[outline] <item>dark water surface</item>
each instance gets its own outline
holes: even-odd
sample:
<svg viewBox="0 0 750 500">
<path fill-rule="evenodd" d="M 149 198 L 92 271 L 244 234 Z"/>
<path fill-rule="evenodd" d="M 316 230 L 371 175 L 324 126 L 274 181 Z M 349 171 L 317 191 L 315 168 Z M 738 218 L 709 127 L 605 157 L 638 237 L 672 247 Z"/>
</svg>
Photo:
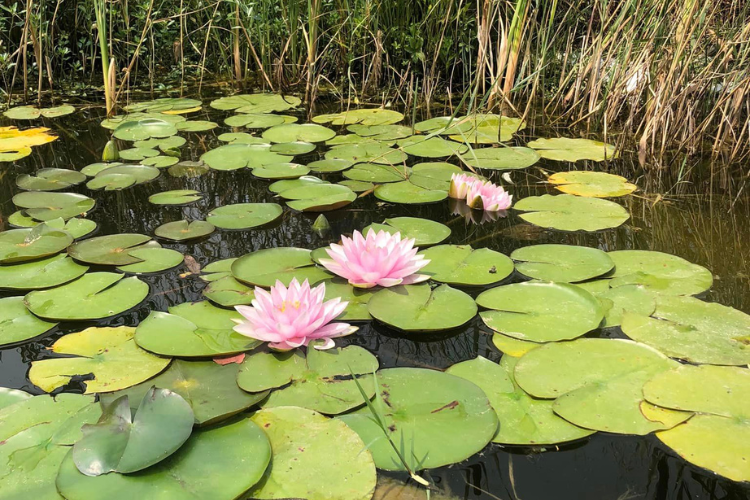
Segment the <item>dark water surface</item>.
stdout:
<svg viewBox="0 0 750 500">
<path fill-rule="evenodd" d="M 204 239 L 180 243 L 162 242 L 163 246 L 193 256 L 200 265 L 269 247 L 294 246 L 312 249 L 337 241 L 341 235 L 393 216 L 421 217 L 443 222 L 454 231 L 446 243 L 487 247 L 508 254 L 518 247 L 541 243 L 564 243 L 596 247 L 603 250 L 648 249 L 674 254 L 711 269 L 716 282 L 705 298 L 750 313 L 750 205 L 741 175 L 733 176 L 724 166 L 706 161 L 684 163 L 680 180 L 681 159 L 669 171 L 639 166 L 633 154 L 625 153 L 621 159 L 605 164 L 580 162 L 574 167 L 623 174 L 642 188 L 636 195 L 616 200 L 630 210 L 632 218 L 620 228 L 592 234 L 547 231 L 528 225 L 513 214 L 479 225 L 451 212 L 447 202 L 421 206 L 385 205 L 369 194 L 343 210 L 327 214 L 333 230 L 323 239 L 310 228 L 316 216 L 296 213 L 286 208 L 281 222 L 269 228 L 237 232 L 219 230 Z M 598 433 L 587 439 L 563 446 L 543 449 L 492 445 L 466 462 L 430 471 L 430 478 L 443 490 L 461 499 L 595 499 L 750 499 L 750 486 L 726 480 L 685 462 L 653 436 L 635 437 Z M 203 219 L 212 208 L 235 203 L 275 201 L 266 181 L 254 178 L 248 170 L 208 173 L 196 179 L 172 178 L 165 169 L 157 180 L 118 192 L 91 192 L 82 185 L 74 189 L 97 199 L 97 207 L 87 216 L 99 224 L 97 235 L 130 232 L 152 235 L 156 226 L 181 219 Z M 377 323 L 361 325 L 359 333 L 336 343 L 362 345 L 378 356 L 381 367 L 415 366 L 441 369 L 479 355 L 498 361 L 501 355 L 493 345 L 487 329 L 477 317 L 464 329 L 439 336 L 404 336 Z M 179 277 L 188 270 L 183 265 L 164 273 L 140 277 L 151 286 L 151 294 L 139 307 L 104 322 L 63 323 L 39 340 L 0 350 L 0 386 L 42 393 L 26 379 L 30 362 L 47 357 L 46 348 L 62 335 L 96 325 L 136 325 L 152 310 L 164 310 L 181 302 L 201 300 L 205 283 L 195 276 Z M 0 164 L 0 228 L 7 229 L 7 217 L 16 210 L 11 202 L 17 175 L 49 167 L 77 169 L 98 161 L 110 133 L 99 125 L 104 110 L 91 106 L 66 117 L 44 122 L 61 136 L 50 145 L 34 148 L 32 155 L 14 164 Z M 524 172 L 512 172 L 513 186 L 506 186 L 516 198 L 556 191 L 540 182 L 546 172 L 569 170 L 572 164 L 544 160 Z M 221 145 L 216 136 L 231 129 L 222 124 L 227 113 L 214 111 L 207 108 L 189 118 L 216 120 L 221 126 L 212 132 L 187 134 L 188 142 L 181 150 L 183 160 L 195 160 L 207 150 Z M 203 200 L 186 207 L 158 207 L 147 202 L 148 195 L 171 189 L 194 189 L 207 194 Z M 515 140 L 519 145 L 531 138 L 555 133 L 541 120 Z M 300 164 L 319 159 L 325 148 L 294 160 Z M 622 336 L 617 329 L 594 332 L 590 335 Z M 82 392 L 82 382 L 73 382 L 65 390 Z M 337 182 L 341 174 L 330 174 L 323 178 Z M 16 122 L 12 125 L 30 126 L 32 122 Z M 12 124 L 0 118 L 0 127 Z M 481 290 L 468 290 L 474 297 Z"/>
</svg>

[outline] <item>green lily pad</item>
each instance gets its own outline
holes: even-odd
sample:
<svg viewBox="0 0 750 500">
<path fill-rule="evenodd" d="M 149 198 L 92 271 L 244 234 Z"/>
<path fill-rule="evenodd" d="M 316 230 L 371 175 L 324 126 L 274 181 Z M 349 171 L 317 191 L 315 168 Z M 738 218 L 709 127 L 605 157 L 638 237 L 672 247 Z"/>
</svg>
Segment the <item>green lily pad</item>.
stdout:
<svg viewBox="0 0 750 500">
<path fill-rule="evenodd" d="M 564 283 L 534 282 L 524 282 L 497 287 L 482 293 L 476 299 L 478 305 L 493 310 L 480 313 L 480 317 L 488 327 L 505 335 L 522 340 L 542 343 L 573 339 L 599 327 L 604 317 L 603 309 L 599 301 L 588 292 L 578 287 Z"/>
<path fill-rule="evenodd" d="M 212 130 L 218 127 L 218 124 L 214 122 L 203 120 L 187 120 L 189 121 L 180 122 L 175 125 L 178 131 L 183 132 L 203 132 Z"/>
<path fill-rule="evenodd" d="M 238 113 L 262 113 L 283 112 L 301 105 L 301 99 L 295 96 L 266 93 L 257 93 L 255 94 L 243 94 L 219 98 L 211 102 L 210 106 L 215 109 L 229 111 L 234 111 Z"/>
<path fill-rule="evenodd" d="M 242 144 L 268 145 L 267 141 L 266 141 L 260 137 L 254 136 L 248 133 L 242 132 L 233 132 L 231 133 L 226 133 L 219 135 L 218 139 L 223 142 Z"/>
<path fill-rule="evenodd" d="M 23 192 L 13 196 L 12 201 L 16 206 L 25 210 L 26 215 L 38 221 L 46 221 L 59 218 L 68 219 L 85 214 L 93 209 L 95 205 L 95 201 L 91 198 L 77 193 L 37 192 Z"/>
<path fill-rule="evenodd" d="M 568 172 L 559 172 L 548 177 L 547 181 L 552 184 L 560 191 L 565 193 L 579 196 L 603 198 L 624 196 L 633 192 L 637 189 L 637 185 L 627 182 L 626 178 L 619 176 L 602 172 L 584 171 L 572 171 Z"/>
<path fill-rule="evenodd" d="M 362 193 L 374 190 L 375 186 L 372 182 L 360 181 L 346 179 L 337 183 L 338 185 L 346 187 L 355 193 Z"/>
<path fill-rule="evenodd" d="M 17 290 L 30 290 L 54 287 L 73 280 L 84 274 L 89 268 L 77 263 L 71 258 L 62 253 L 50 257 L 17 264 L 0 266 L 0 289 Z"/>
<path fill-rule="evenodd" d="M 30 381 L 45 391 L 50 392 L 68 383 L 73 376 L 90 374 L 94 377 L 86 380 L 86 394 L 117 391 L 145 381 L 164 370 L 171 360 L 153 355 L 139 348 L 134 341 L 135 328 L 122 326 L 120 327 L 93 327 L 79 332 L 66 335 L 57 340 L 52 347 L 52 352 L 73 356 L 67 357 L 51 358 L 33 362 L 28 375 Z"/>
<path fill-rule="evenodd" d="M 256 499 L 279 499 L 302 498 L 309 500 L 369 500 L 373 495 L 376 484 L 376 469 L 371 455 L 362 439 L 344 423 L 336 419 L 329 419 L 311 410 L 295 407 L 267 408 L 256 412 L 249 418 L 264 430 L 270 441 L 273 457 L 272 463 L 259 483 L 247 493 L 248 497 Z"/>
<path fill-rule="evenodd" d="M 368 143 L 334 146 L 325 154 L 325 159 L 334 160 L 338 159 L 343 160 L 350 161 L 354 163 L 375 163 L 387 165 L 399 165 L 406 161 L 408 157 L 405 153 L 399 150 L 391 148 L 384 144 L 373 142 Z"/>
<path fill-rule="evenodd" d="M 447 285 L 441 285 L 434 289 L 425 283 L 414 285 L 404 285 L 383 289 L 374 294 L 368 303 L 368 311 L 372 317 L 396 329 L 409 332 L 431 332 L 452 329 L 463 325 L 475 317 L 477 308 L 472 298 L 468 295 Z"/>
<path fill-rule="evenodd" d="M 410 127 L 399 125 L 370 125 L 354 124 L 348 126 L 347 130 L 363 138 L 384 142 L 394 142 L 399 139 L 404 139 L 413 135 Z"/>
<path fill-rule="evenodd" d="M 497 332 L 494 332 L 492 336 L 493 345 L 505 355 L 515 357 L 520 357 L 533 349 L 540 347 L 542 344 L 534 342 L 520 340 Z"/>
<path fill-rule="evenodd" d="M 271 449 L 268 439 L 262 430 L 247 418 L 229 424 L 196 431 L 178 451 L 163 461 L 146 470 L 130 474 L 112 473 L 94 477 L 86 476 L 78 471 L 70 453 L 63 461 L 56 482 L 58 490 L 65 498 L 81 500 L 100 500 L 104 491 L 110 500 L 127 500 L 135 498 L 153 499 L 162 498 L 190 498 L 194 500 L 232 500 L 240 497 L 250 488 L 260 480 L 270 461 Z"/>
<path fill-rule="evenodd" d="M 397 143 L 402 150 L 408 154 L 423 158 L 443 158 L 451 156 L 463 154 L 467 152 L 468 146 L 453 141 L 449 141 L 440 137 L 435 137 L 427 138 L 423 136 L 414 136 L 408 138 L 399 140 Z"/>
<path fill-rule="evenodd" d="M 419 218 L 407 217 L 398 217 L 394 218 L 385 219 L 382 224 L 372 224 L 363 229 L 362 233 L 366 235 L 370 228 L 377 232 L 381 231 L 385 231 L 391 234 L 400 233 L 402 238 L 410 238 L 415 240 L 414 245 L 420 247 L 432 246 L 440 243 L 450 236 L 451 230 L 448 226 L 432 220 Z"/>
<path fill-rule="evenodd" d="M 497 283 L 508 277 L 513 271 L 513 261 L 504 254 L 486 248 L 478 249 L 473 249 L 468 245 L 439 245 L 420 252 L 431 262 L 419 272 L 430 276 L 432 280 L 457 286 L 484 286 Z"/>
<path fill-rule="evenodd" d="M 185 145 L 187 141 L 184 137 L 178 136 L 170 136 L 172 137 L 160 138 L 156 138 L 138 141 L 134 142 L 133 146 L 138 148 L 159 149 L 163 151 L 174 150 L 179 148 Z"/>
<path fill-rule="evenodd" d="M 608 253 L 615 263 L 615 271 L 609 284 L 612 288 L 626 285 L 641 285 L 650 291 L 661 294 L 676 295 L 697 295 L 709 289 L 713 283 L 713 274 L 707 269 L 676 256 L 659 252 L 640 250 L 622 250 Z"/>
<path fill-rule="evenodd" d="M 213 361 L 198 361 L 175 359 L 165 371 L 153 378 L 135 386 L 112 393 L 100 394 L 102 404 L 109 405 L 123 395 L 128 395 L 131 408 L 134 412 L 142 398 L 152 387 L 166 388 L 182 396 L 192 407 L 196 425 L 211 425 L 226 419 L 255 405 L 268 395 L 264 392 L 252 395 L 238 388 L 236 381 L 239 365 L 235 363 L 222 366 Z"/>
<path fill-rule="evenodd" d="M 179 158 L 170 156 L 159 155 L 159 156 L 152 157 L 141 160 L 141 165 L 157 168 L 166 168 L 170 167 L 179 163 Z"/>
<path fill-rule="evenodd" d="M 356 194 L 348 187 L 336 184 L 321 184 L 313 186 L 312 185 L 291 189 L 285 190 L 279 193 L 281 197 L 287 200 L 287 205 L 291 208 L 295 210 L 307 212 L 322 212 L 336 210 L 350 204 L 357 199 Z"/>
<path fill-rule="evenodd" d="M 206 301 L 183 303 L 169 308 L 169 313 L 154 311 L 137 327 L 135 340 L 140 347 L 159 355 L 177 357 L 215 357 L 249 351 L 260 345 L 260 342 L 237 333 L 232 329 L 236 324 L 233 320 L 241 320 L 242 316 L 234 310 L 218 308 Z"/>
<path fill-rule="evenodd" d="M 595 198 L 585 198 L 566 194 L 561 195 L 546 195 L 523 198 L 516 203 L 513 208 L 524 213 L 520 215 L 523 220 L 542 227 L 567 231 L 595 231 L 618 227 L 631 217 L 626 209 L 616 203 L 607 200 Z"/>
<path fill-rule="evenodd" d="M 708 303 L 695 298 L 664 295 L 657 295 L 656 300 L 656 308 L 652 317 L 626 312 L 622 317 L 622 330 L 629 338 L 648 345 L 671 357 L 703 364 L 734 365 L 750 365 L 750 347 L 748 347 L 748 333 L 750 329 L 750 316 L 733 308 L 714 303 Z"/>
<path fill-rule="evenodd" d="M 188 120 L 184 116 L 161 113 L 133 112 L 126 115 L 117 115 L 106 119 L 101 122 L 101 126 L 109 130 L 115 130 L 121 125 L 127 122 L 137 122 L 145 120 L 160 122 L 166 122 L 171 125 Z M 138 140 L 146 140 L 149 138 L 144 138 L 142 139 L 135 139 Z M 162 137 L 156 136 L 155 138 L 164 138 Z"/>
<path fill-rule="evenodd" d="M 30 292 L 25 296 L 24 300 L 30 311 L 41 318 L 67 321 L 88 320 L 105 318 L 119 314 L 137 305 L 145 299 L 149 291 L 148 285 L 135 277 L 126 278 L 121 274 L 102 272 L 88 273 L 73 281 L 55 288 L 47 290 L 38 290 Z"/>
<path fill-rule="evenodd" d="M 205 297 L 215 303 L 225 307 L 232 307 L 238 305 L 249 305 L 255 297 L 254 293 L 254 289 L 247 286 L 236 280 L 233 276 L 228 275 L 219 279 L 210 282 L 208 286 L 202 292 Z"/>
<path fill-rule="evenodd" d="M 466 153 L 463 159 L 470 167 L 489 170 L 509 170 L 524 169 L 533 165 L 539 161 L 540 156 L 535 150 L 524 147 L 491 147 L 489 148 L 478 148 Z"/>
<path fill-rule="evenodd" d="M 149 202 L 156 205 L 185 205 L 199 200 L 203 198 L 203 196 L 199 191 L 193 190 L 172 190 L 154 194 L 148 197 Z"/>
<path fill-rule="evenodd" d="M 346 179 L 368 182 L 379 183 L 384 183 L 404 181 L 408 178 L 411 169 L 403 166 L 388 165 L 384 165 L 373 163 L 358 163 L 352 168 L 345 171 L 343 175 Z"/>
<path fill-rule="evenodd" d="M 398 123 L 404 119 L 404 115 L 394 110 L 376 108 L 374 109 L 356 109 L 338 113 L 319 115 L 312 118 L 312 121 L 316 123 L 329 123 L 333 125 L 350 125 L 354 124 L 369 125 L 388 125 Z"/>
<path fill-rule="evenodd" d="M 492 114 L 477 114 L 467 116 L 462 118 L 458 125 L 450 128 L 441 134 L 451 133 L 450 138 L 455 141 L 473 144 L 495 144 L 511 140 L 514 134 L 526 126 L 522 119 Z"/>
<path fill-rule="evenodd" d="M 605 314 L 605 323 L 601 326 L 607 328 L 621 325 L 622 317 L 625 312 L 648 316 L 656 310 L 656 296 L 641 285 L 626 285 L 615 288 L 609 288 L 609 280 L 604 279 L 585 283 L 576 283 L 576 285 L 592 293 L 601 303 Z"/>
<path fill-rule="evenodd" d="M 128 174 L 102 172 L 88 182 L 85 186 L 89 189 L 94 190 L 104 189 L 106 191 L 113 191 L 125 189 L 136 184 L 136 178 Z"/>
<path fill-rule="evenodd" d="M 528 147 L 537 150 L 541 157 L 552 160 L 574 162 L 581 160 L 603 161 L 607 159 L 617 158 L 618 154 L 614 146 L 599 141 L 577 138 L 543 138 L 532 141 L 527 144 Z"/>
<path fill-rule="evenodd" d="M 120 158 L 125 160 L 138 161 L 148 158 L 160 156 L 158 150 L 147 148 L 139 148 L 135 147 L 137 148 L 133 148 L 122 150 L 119 153 Z"/>
<path fill-rule="evenodd" d="M 60 498 L 55 486 L 55 479 L 61 463 L 72 445 L 80 438 L 80 428 L 83 424 L 96 421 L 101 412 L 92 397 L 73 394 L 60 394 L 54 398 L 47 395 L 29 398 L 0 410 L 0 441 L 4 444 L 0 448 L 0 463 L 4 464 L 3 471 L 0 475 L 0 488 L 3 498 L 27 498 L 32 491 L 35 498 L 56 500 Z"/>
<path fill-rule="evenodd" d="M 312 143 L 323 142 L 332 138 L 336 135 L 336 131 L 320 125 L 307 123 L 305 124 L 285 124 L 275 126 L 263 132 L 262 137 L 267 141 L 274 143 L 288 143 L 298 141 L 302 141 Z"/>
<path fill-rule="evenodd" d="M 295 179 L 307 174 L 311 171 L 307 166 L 294 163 L 273 163 L 253 168 L 253 175 L 260 178 L 273 180 L 282 179 Z"/>
<path fill-rule="evenodd" d="M 310 256 L 310 250 L 290 247 L 279 247 L 277 248 L 262 249 L 242 256 L 232 263 L 231 268 L 232 275 L 240 281 L 252 285 L 264 287 L 272 287 L 278 279 L 287 287 L 294 277 L 301 283 L 306 279 L 313 285 L 333 276 L 322 268 L 315 266 Z"/>
<path fill-rule="evenodd" d="M 151 273 L 158 273 L 175 267 L 181 264 L 184 258 L 181 253 L 171 249 L 155 247 L 151 248 L 141 248 L 133 250 L 129 252 L 130 256 L 140 260 L 140 262 L 119 266 L 118 270 L 122 272 L 138 274 Z"/>
<path fill-rule="evenodd" d="M 450 186 L 451 178 L 454 173 L 462 173 L 461 168 L 453 164 L 442 162 L 424 162 L 413 165 L 409 180 L 411 183 L 423 188 L 433 190 L 441 190 L 448 191 Z"/>
<path fill-rule="evenodd" d="M 216 261 L 210 263 L 201 270 L 202 273 L 200 277 L 203 281 L 210 282 L 215 281 L 228 276 L 231 276 L 231 266 L 238 258 L 229 258 Z"/>
<path fill-rule="evenodd" d="M 62 218 L 52 219 L 42 223 L 24 215 L 23 211 L 16 211 L 8 219 L 9 224 L 16 227 L 35 227 L 41 224 L 46 224 L 47 227 L 54 230 L 64 231 L 71 235 L 74 239 L 78 239 L 87 235 L 97 229 L 97 223 L 89 219 L 75 218 L 68 219 L 67 221 Z"/>
<path fill-rule="evenodd" d="M 448 191 L 427 189 L 421 187 L 409 181 L 398 182 L 381 185 L 376 187 L 374 193 L 377 198 L 384 201 L 400 204 L 421 204 L 440 202 L 448 197 Z"/>
<path fill-rule="evenodd" d="M 204 237 L 214 232 L 215 227 L 207 221 L 193 221 L 181 220 L 163 224 L 157 227 L 154 232 L 156 236 L 173 241 L 184 241 Z"/>
<path fill-rule="evenodd" d="M 281 217 L 283 210 L 281 206 L 275 203 L 242 203 L 215 208 L 207 215 L 207 221 L 217 227 L 222 229 L 241 230 L 262 226 L 270 223 Z"/>
<path fill-rule="evenodd" d="M 211 168 L 215 170 L 226 171 L 235 170 L 243 168 L 255 168 L 270 164 L 289 162 L 290 156 L 283 155 L 276 153 L 270 151 L 270 145 L 264 144 L 256 144 L 230 143 L 230 144 L 218 147 L 202 155 L 201 160 Z"/>
<path fill-rule="evenodd" d="M 378 360 L 364 348 L 357 346 L 350 346 L 345 348 L 335 348 L 324 351 L 312 348 L 307 350 L 307 357 L 298 350 L 279 353 L 258 352 L 246 357 L 240 368 L 237 380 L 239 387 L 246 391 L 253 393 L 271 390 L 270 396 L 261 404 L 263 408 L 291 406 L 299 406 L 326 414 L 335 415 L 365 404 L 360 388 L 364 391 L 368 398 L 373 396 L 375 392 L 372 375 L 378 368 Z"/>
<path fill-rule="evenodd" d="M 159 244 L 151 240 L 149 236 L 133 233 L 123 233 L 96 237 L 75 243 L 68 248 L 68 255 L 81 262 L 98 265 L 112 265 L 119 266 L 138 263 L 142 260 L 129 254 L 130 252 L 143 248 L 150 248 L 159 247 Z"/>
<path fill-rule="evenodd" d="M 364 137 L 356 134 L 341 134 L 325 142 L 326 146 L 335 146 L 355 144 L 363 144 L 367 143 L 372 144 L 381 144 L 391 146 L 395 145 L 395 141 L 379 141 L 373 138 Z"/>
<path fill-rule="evenodd" d="M 283 124 L 296 122 L 296 117 L 287 116 L 262 113 L 243 114 L 232 115 L 225 120 L 225 125 L 233 127 L 245 127 L 249 129 L 264 129 Z"/>
<path fill-rule="evenodd" d="M 377 291 L 373 289 L 366 289 L 354 287 L 344 280 L 338 279 L 331 279 L 324 282 L 326 286 L 325 291 L 325 300 L 330 300 L 335 298 L 339 298 L 343 301 L 348 302 L 347 309 L 336 319 L 342 321 L 368 321 L 372 319 L 367 309 L 367 305 L 370 299 Z M 324 258 L 328 258 L 327 253 Z"/>
<path fill-rule="evenodd" d="M 418 368 L 394 368 L 378 371 L 376 381 L 378 389 L 372 404 L 379 414 L 383 427 L 378 426 L 368 407 L 349 414 L 337 417 L 358 433 L 371 452 L 378 468 L 388 470 L 405 470 L 404 466 L 394 451 L 388 439 L 395 444 L 411 470 L 430 469 L 459 462 L 482 450 L 495 434 L 498 428 L 497 417 L 483 391 L 468 380 L 442 372 Z"/>
<path fill-rule="evenodd" d="M 444 135 L 454 134 L 460 131 L 469 132 L 473 127 L 470 117 L 450 116 L 440 116 L 417 122 L 414 126 L 415 131 L 423 133 L 436 133 Z"/>
<path fill-rule="evenodd" d="M 53 255 L 65 250 L 73 241 L 73 237 L 67 232 L 51 229 L 45 224 L 41 224 L 32 228 L 16 229 L 0 232 L 0 264 L 9 264 L 32 260 Z"/>
<path fill-rule="evenodd" d="M 446 373 L 466 379 L 480 387 L 486 394 L 501 424 L 492 441 L 499 444 L 533 446 L 557 444 L 581 439 L 593 434 L 593 431 L 576 426 L 557 416 L 553 410 L 553 401 L 536 399 L 529 396 L 516 384 L 513 374 L 517 359 L 506 354 L 502 359 L 499 365 L 480 356 L 474 359 L 455 364 L 447 369 Z"/>
<path fill-rule="evenodd" d="M 30 313 L 24 304 L 22 297 L 6 297 L 0 299 L 0 346 L 5 345 L 12 344 L 37 337 L 55 327 L 57 323 L 51 323 L 40 319 Z"/>
<path fill-rule="evenodd" d="M 342 159 L 325 159 L 312 162 L 307 165 L 311 171 L 319 173 L 327 173 L 340 172 L 346 170 L 354 165 L 353 161 Z"/>
<path fill-rule="evenodd" d="M 16 184 L 20 189 L 34 191 L 55 191 L 72 187 L 86 180 L 86 174 L 73 170 L 54 168 L 46 168 L 37 171 L 34 176 L 25 174 L 17 177 Z"/>
<path fill-rule="evenodd" d="M 269 190 L 273 193 L 279 194 L 285 191 L 300 187 L 311 186 L 318 184 L 331 184 L 328 182 L 314 176 L 307 175 L 299 178 L 298 179 L 282 180 L 277 181 L 269 185 Z"/>
<path fill-rule="evenodd" d="M 153 100 L 130 104 L 123 109 L 129 112 L 163 113 L 168 112 L 174 113 L 179 112 L 186 112 L 201 106 L 201 101 L 195 99 L 185 98 L 159 98 Z"/>
<path fill-rule="evenodd" d="M 110 472 L 129 473 L 137 472 L 160 462 L 177 451 L 190 436 L 194 420 L 192 408 L 181 396 L 167 389 L 152 387 L 143 398 L 133 418 L 127 395 L 121 397 L 105 408 L 101 417 L 96 424 L 89 424 L 82 427 L 83 438 L 73 446 L 72 457 L 77 469 L 87 476 L 99 476 Z"/>
<path fill-rule="evenodd" d="M 654 431 L 668 429 L 690 418 L 691 413 L 666 410 L 658 411 L 658 420 L 651 420 L 644 414 L 642 386 L 656 374 L 676 367 L 677 363 L 644 345 L 624 340 L 599 339 L 583 338 L 571 342 L 551 343 L 530 351 L 519 360 L 514 371 L 516 381 L 521 388 L 533 397 L 555 400 L 553 408 L 557 414 L 574 424 L 589 429 L 615 433 L 644 435 Z"/>
<path fill-rule="evenodd" d="M 176 135 L 178 131 L 174 123 L 171 123 L 163 119 L 146 118 L 146 119 L 130 121 L 123 121 L 114 129 L 113 136 L 118 139 L 126 141 L 136 141 L 154 138 L 164 138 Z"/>
<path fill-rule="evenodd" d="M 0 390 L 0 410 L 9 406 L 16 403 L 24 401 L 34 396 L 24 391 L 2 387 Z"/>
<path fill-rule="evenodd" d="M 520 273 L 533 279 L 560 282 L 577 282 L 592 279 L 607 273 L 614 268 L 614 262 L 607 253 L 595 248 L 570 245 L 546 244 L 519 248 L 512 253 L 511 257 L 516 263 L 516 268 Z"/>
<path fill-rule="evenodd" d="M 7 118 L 15 120 L 34 120 L 41 117 L 48 118 L 55 118 L 71 114 L 76 111 L 72 105 L 62 105 L 60 106 L 45 108 L 37 108 L 30 106 L 21 106 L 12 108 L 7 110 L 3 113 Z"/>
<path fill-rule="evenodd" d="M 112 167 L 118 166 L 125 165 L 125 163 L 119 162 L 100 162 L 88 165 L 81 170 L 81 174 L 82 173 L 89 177 L 93 177 L 105 170 Z"/>
<path fill-rule="evenodd" d="M 316 148 L 315 144 L 303 141 L 293 141 L 295 142 L 278 143 L 271 145 L 270 151 L 285 155 L 290 155 L 290 156 L 307 154 L 315 150 Z"/>
</svg>

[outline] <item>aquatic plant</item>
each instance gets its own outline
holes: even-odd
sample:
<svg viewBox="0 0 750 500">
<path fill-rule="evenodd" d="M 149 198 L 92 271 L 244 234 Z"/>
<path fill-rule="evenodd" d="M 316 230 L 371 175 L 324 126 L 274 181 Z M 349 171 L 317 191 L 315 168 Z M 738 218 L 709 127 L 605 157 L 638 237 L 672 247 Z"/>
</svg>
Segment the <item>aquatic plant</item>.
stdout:
<svg viewBox="0 0 750 500">
<path fill-rule="evenodd" d="M 511 207 L 513 196 L 507 193 L 502 186 L 496 185 L 489 181 L 484 181 L 476 177 L 465 174 L 453 174 L 451 178 L 451 182 L 448 195 L 452 198 L 465 200 L 469 207 L 475 209 L 481 209 L 485 211 L 494 212 L 505 210 Z"/>
</svg>

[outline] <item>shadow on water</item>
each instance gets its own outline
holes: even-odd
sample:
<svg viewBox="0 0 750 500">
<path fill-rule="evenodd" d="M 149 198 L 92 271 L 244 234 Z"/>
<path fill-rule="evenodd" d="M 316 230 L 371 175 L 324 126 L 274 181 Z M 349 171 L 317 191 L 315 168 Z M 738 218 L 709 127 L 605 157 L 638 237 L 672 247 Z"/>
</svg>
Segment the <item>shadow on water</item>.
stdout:
<svg viewBox="0 0 750 500">
<path fill-rule="evenodd" d="M 185 244 L 161 242 L 166 246 L 193 257 L 201 267 L 215 260 L 238 256 L 262 248 L 293 246 L 313 249 L 338 240 L 341 235 L 393 216 L 421 217 L 444 222 L 453 230 L 447 243 L 487 247 L 509 254 L 514 249 L 537 243 L 561 243 L 591 246 L 607 251 L 618 249 L 649 249 L 675 254 L 712 270 L 716 282 L 706 298 L 750 313 L 750 248 L 750 205 L 741 180 L 705 161 L 696 163 L 682 180 L 674 170 L 643 169 L 632 155 L 625 154 L 621 159 L 604 164 L 578 163 L 576 169 L 597 169 L 625 175 L 642 188 L 636 195 L 618 200 L 631 212 L 631 219 L 618 229 L 589 234 L 546 231 L 526 224 L 511 211 L 507 216 L 479 224 L 453 212 L 447 203 L 413 206 L 383 204 L 369 194 L 344 210 L 327 214 L 332 229 L 323 238 L 311 229 L 315 216 L 285 210 L 282 223 L 251 231 L 217 231 L 206 238 Z M 429 472 L 437 486 L 458 498 L 518 500 L 541 499 L 671 499 L 744 499 L 750 497 L 750 487 L 719 478 L 680 459 L 653 436 L 635 437 L 598 433 L 584 441 L 543 449 L 491 446 L 465 462 Z M 182 219 L 203 219 L 211 208 L 232 203 L 274 201 L 266 182 L 255 178 L 246 170 L 231 172 L 210 172 L 195 178 L 173 178 L 164 171 L 155 181 L 119 192 L 96 192 L 97 206 L 88 216 L 99 224 L 98 235 L 126 232 L 151 234 L 159 224 Z M 362 324 L 359 333 L 344 342 L 363 346 L 378 356 L 381 367 L 410 366 L 440 369 L 480 355 L 496 361 L 501 358 L 483 324 L 476 318 L 462 328 L 437 335 L 406 335 L 377 324 Z M 44 350 L 62 335 L 94 325 L 135 325 L 153 310 L 166 310 L 170 305 L 202 299 L 204 283 L 182 266 L 161 274 L 142 276 L 152 289 L 148 299 L 136 308 L 110 320 L 73 325 L 65 322 L 40 339 L 0 350 L 0 385 L 40 393 L 26 378 L 30 362 L 50 356 Z M 0 228 L 15 209 L 10 198 L 18 191 L 13 180 L 19 175 L 47 167 L 79 169 L 98 160 L 109 133 L 99 125 L 103 110 L 89 106 L 75 114 L 46 123 L 62 137 L 55 144 L 34 149 L 31 156 L 0 170 Z M 511 172 L 511 191 L 517 199 L 554 190 L 542 183 L 544 172 L 567 170 L 570 164 L 543 161 L 525 172 Z M 206 194 L 201 201 L 185 207 L 156 207 L 147 201 L 149 195 L 169 189 L 194 189 Z M 228 129 L 224 126 L 211 132 L 189 134 L 180 158 L 195 161 L 202 153 L 221 144 L 217 136 Z M 223 122 L 223 114 L 204 109 L 197 118 Z M 319 151 L 295 159 L 303 164 L 320 158 Z M 65 390 L 82 392 L 82 379 L 75 379 Z M 532 130 L 534 135 L 555 134 L 541 126 Z M 339 180 L 340 174 L 324 175 L 324 179 Z M 532 132 L 516 139 L 522 145 Z M 75 191 L 91 194 L 81 185 Z M 468 290 L 473 297 L 480 290 Z"/>
</svg>

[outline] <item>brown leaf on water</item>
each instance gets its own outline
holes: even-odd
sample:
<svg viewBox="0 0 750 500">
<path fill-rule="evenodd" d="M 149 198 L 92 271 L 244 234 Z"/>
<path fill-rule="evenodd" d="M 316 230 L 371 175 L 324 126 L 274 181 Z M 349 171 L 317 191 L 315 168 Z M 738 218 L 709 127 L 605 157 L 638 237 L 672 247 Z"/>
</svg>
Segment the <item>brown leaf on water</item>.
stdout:
<svg viewBox="0 0 750 500">
<path fill-rule="evenodd" d="M 188 269 L 190 273 L 184 273 L 179 276 L 183 278 L 192 275 L 199 274 L 201 271 L 201 267 L 199 263 L 195 259 L 195 258 L 190 255 L 184 255 L 184 264 Z"/>
</svg>

